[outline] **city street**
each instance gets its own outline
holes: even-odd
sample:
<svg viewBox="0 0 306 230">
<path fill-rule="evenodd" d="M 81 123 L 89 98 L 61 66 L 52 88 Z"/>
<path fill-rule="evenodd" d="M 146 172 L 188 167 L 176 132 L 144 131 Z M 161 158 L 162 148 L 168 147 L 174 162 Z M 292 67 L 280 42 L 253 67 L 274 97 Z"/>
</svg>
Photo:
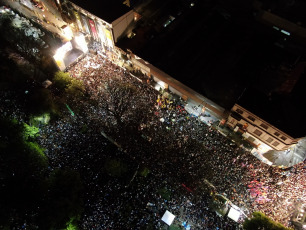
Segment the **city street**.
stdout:
<svg viewBox="0 0 306 230">
<path fill-rule="evenodd" d="M 306 175 L 305 158 L 306 140 L 275 157 L 275 153 L 270 153 L 266 156 L 255 149 L 251 151 L 232 138 L 235 134 L 221 123 L 220 117 L 207 107 L 208 103 L 212 110 L 214 105 L 205 96 L 202 104 L 189 99 L 185 100 L 166 89 L 155 88 L 156 83 L 147 75 L 125 68 L 125 62 L 116 54 L 105 50 L 98 41 L 93 41 L 88 44 L 89 52 L 84 54 L 71 65 L 67 64 L 66 72 L 58 72 L 48 80 L 53 83 L 43 89 L 40 81 L 29 74 L 22 77 L 30 91 L 17 84 L 19 74 L 12 82 L 9 74 L 0 77 L 7 90 L 0 90 L 0 118 L 10 120 L 22 126 L 33 126 L 38 133 L 30 139 L 31 147 L 37 149 L 41 147 L 40 155 L 46 158 L 46 175 L 64 169 L 77 173 L 82 184 L 79 197 L 73 193 L 72 199 L 81 198 L 82 211 L 80 216 L 66 216 L 61 226 L 73 221 L 81 229 L 87 230 L 124 229 L 170 229 L 161 219 L 166 210 L 176 216 L 172 227 L 188 229 L 205 229 L 240 230 L 246 217 L 250 218 L 253 212 L 260 212 L 287 227 L 293 227 L 292 216 L 306 207 Z M 50 4 L 46 5 L 50 10 L 43 10 L 33 6 L 25 7 L 14 1 L 3 0 L 5 4 L 23 12 L 26 17 L 38 16 L 41 26 L 62 37 L 61 26 L 66 25 Z M 37 218 L 42 214 L 49 213 L 40 206 L 36 206 L 28 213 L 27 206 L 20 216 L 17 209 L 10 214 L 9 225 L 15 229 L 37 229 Z M 33 115 L 31 109 L 33 105 L 38 105 L 48 102 L 51 108 L 39 115 Z M 221 213 L 225 206 L 238 208 L 239 217 L 235 220 L 226 213 Z M 52 119 L 47 122 L 33 122 L 34 118 L 47 114 Z M 3 46 L 3 60 L 15 52 Z M 264 156 L 278 166 L 272 166 L 262 161 Z M 12 61 L 10 65 L 22 70 L 22 66 Z M 70 195 L 67 188 L 57 192 Z M 15 173 L 5 168 L 9 173 L 10 178 L 15 177 Z M 281 164 L 288 164 L 295 167 L 278 167 Z M 49 189 L 46 194 L 42 200 L 49 199 Z M 6 142 L 2 141 L 0 147 L 5 148 Z M 44 92 L 38 97 L 35 91 Z M 148 14 L 160 14 L 159 10 Z M 19 219 L 15 222 L 15 211 Z M 9 83 L 17 88 L 8 87 Z"/>
</svg>

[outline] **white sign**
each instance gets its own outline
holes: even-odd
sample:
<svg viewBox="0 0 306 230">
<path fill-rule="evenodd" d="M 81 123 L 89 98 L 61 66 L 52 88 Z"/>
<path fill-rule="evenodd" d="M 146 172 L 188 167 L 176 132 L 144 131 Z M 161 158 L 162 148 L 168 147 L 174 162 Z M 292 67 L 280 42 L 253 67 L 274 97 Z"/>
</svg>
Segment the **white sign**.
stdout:
<svg viewBox="0 0 306 230">
<path fill-rule="evenodd" d="M 175 216 L 176 215 L 174 215 L 168 211 L 166 211 L 161 220 L 165 222 L 166 224 L 170 226 L 174 220 Z"/>
<path fill-rule="evenodd" d="M 228 214 L 229 219 L 230 218 L 236 222 L 238 222 L 238 220 L 240 216 L 240 214 L 241 214 L 239 210 L 237 210 L 232 207 L 231 208 Z"/>
</svg>

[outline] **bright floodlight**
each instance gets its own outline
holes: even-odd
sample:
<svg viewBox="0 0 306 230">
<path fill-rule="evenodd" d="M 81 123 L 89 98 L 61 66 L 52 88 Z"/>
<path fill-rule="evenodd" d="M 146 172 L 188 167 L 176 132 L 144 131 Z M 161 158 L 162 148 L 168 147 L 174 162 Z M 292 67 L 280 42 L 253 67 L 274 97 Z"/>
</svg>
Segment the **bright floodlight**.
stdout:
<svg viewBox="0 0 306 230">
<path fill-rule="evenodd" d="M 72 50 L 72 46 L 71 42 L 66 42 L 68 43 L 65 43 L 62 47 L 58 48 L 54 56 L 53 57 L 56 63 L 60 69 L 60 70 L 64 70 L 65 69 L 65 65 L 63 60 L 65 56 L 68 51 Z"/>
<path fill-rule="evenodd" d="M 58 48 L 54 56 L 55 59 L 60 59 L 64 58 L 65 54 L 69 51 L 72 50 L 72 46 L 71 42 L 66 42 L 68 43 L 65 43 L 62 47 Z"/>
<path fill-rule="evenodd" d="M 154 88 L 158 91 L 163 88 L 158 84 L 156 83 Z"/>
<path fill-rule="evenodd" d="M 240 216 L 240 211 L 237 210 L 232 207 L 231 208 L 228 214 L 229 219 L 230 218 L 236 222 L 238 222 L 238 220 Z"/>
<path fill-rule="evenodd" d="M 159 81 L 157 82 L 159 86 L 160 85 L 162 89 L 165 89 L 166 87 L 166 83 L 165 83 L 162 81 Z"/>
<path fill-rule="evenodd" d="M 79 35 L 75 37 L 75 41 L 77 44 L 81 49 L 84 53 L 87 53 L 88 49 L 87 44 L 85 38 L 83 34 L 79 34 Z"/>
<path fill-rule="evenodd" d="M 166 211 L 161 220 L 165 222 L 166 224 L 170 226 L 172 223 L 175 217 L 175 215 L 174 215 L 168 211 Z"/>
<path fill-rule="evenodd" d="M 62 25 L 62 29 L 64 37 L 69 41 L 72 39 L 73 35 L 73 33 L 69 25 L 64 25 L 63 27 Z"/>
</svg>

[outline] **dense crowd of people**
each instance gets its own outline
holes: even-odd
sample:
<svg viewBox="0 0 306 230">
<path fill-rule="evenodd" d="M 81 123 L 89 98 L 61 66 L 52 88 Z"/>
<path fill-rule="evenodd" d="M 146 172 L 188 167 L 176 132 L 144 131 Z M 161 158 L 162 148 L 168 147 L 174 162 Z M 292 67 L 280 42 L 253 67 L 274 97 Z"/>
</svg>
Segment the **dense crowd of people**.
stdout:
<svg viewBox="0 0 306 230">
<path fill-rule="evenodd" d="M 306 203 L 305 182 L 306 170 L 303 162 L 288 170 L 269 166 L 261 162 L 249 152 L 241 148 L 214 129 L 201 121 L 198 117 L 192 116 L 184 109 L 185 102 L 178 97 L 162 91 L 156 91 L 149 81 L 140 81 L 123 68 L 108 60 L 98 45 L 91 48 L 96 49 L 98 54 L 88 54 L 82 59 L 67 69 L 71 76 L 82 81 L 90 100 L 83 99 L 71 105 L 72 109 L 77 106 L 79 112 L 74 116 L 67 115 L 50 124 L 41 127 L 39 142 L 45 149 L 52 168 L 69 167 L 79 172 L 85 184 L 85 193 L 84 197 L 85 209 L 80 226 L 83 229 L 160 229 L 163 224 L 161 217 L 167 209 L 176 216 L 175 223 L 180 224 L 187 222 L 192 229 L 239 229 L 239 225 L 227 217 L 221 217 L 211 210 L 209 203 L 210 195 L 202 192 L 204 178 L 214 185 L 214 192 L 225 196 L 248 216 L 255 211 L 261 211 L 273 219 L 290 227 L 290 218 L 295 210 L 297 203 Z M 113 120 L 99 104 L 100 97 L 105 87 L 105 80 L 116 79 L 134 85 L 139 93 L 154 105 L 151 109 L 152 115 L 145 123 L 140 123 L 136 133 L 132 133 L 130 137 L 121 135 L 115 124 L 111 125 Z M 145 167 L 151 170 L 147 177 L 136 176 L 127 181 L 107 175 L 103 167 L 108 158 L 119 158 L 127 162 L 132 175 Z M 22 113 L 10 102 L 5 112 L 22 121 Z M 161 193 L 160 189 L 166 189 L 170 194 L 168 201 Z M 10 94 L 1 92 L 2 101 L 8 100 Z M 120 149 L 109 143 L 110 139 L 120 144 Z M 101 131 L 110 136 L 109 140 L 102 135 Z M 131 103 L 138 104 L 137 99 Z"/>
<path fill-rule="evenodd" d="M 168 171 L 169 175 L 174 173 L 178 174 L 189 175 L 190 181 L 194 181 L 207 171 L 212 171 L 213 175 L 209 177 L 212 184 L 214 184 L 218 192 L 223 194 L 249 214 L 257 210 L 264 212 L 275 220 L 287 225 L 290 218 L 295 209 L 295 204 L 301 200 L 305 202 L 304 182 L 305 172 L 304 163 L 299 164 L 293 171 L 287 171 L 277 168 L 271 167 L 261 162 L 249 152 L 238 147 L 215 130 L 199 121 L 198 118 L 190 116 L 184 109 L 184 103 L 178 99 L 174 99 L 164 98 L 163 95 L 153 90 L 148 90 L 147 85 L 136 81 L 125 70 L 106 60 L 103 61 L 109 66 L 106 70 L 111 75 L 105 74 L 101 78 L 113 77 L 115 72 L 120 76 L 122 80 L 135 83 L 144 89 L 149 93 L 152 100 L 156 100 L 156 117 L 146 124 L 141 132 L 151 143 L 150 149 L 156 154 L 145 155 L 147 160 L 151 156 L 150 162 L 155 162 L 165 168 L 162 172 Z M 92 64 L 92 68 L 86 68 L 90 73 L 80 75 L 88 83 L 87 77 L 95 75 L 102 76 L 96 73 L 95 66 L 101 65 L 102 57 L 98 55 L 93 57 L 88 57 L 83 61 L 88 64 L 79 63 L 73 68 L 72 72 L 75 77 L 75 70 L 79 70 L 87 67 Z M 205 146 L 198 145 L 199 149 L 191 149 L 196 146 L 188 146 L 188 139 L 193 139 Z M 176 149 L 178 156 L 168 158 L 166 148 L 170 152 Z M 88 86 L 88 89 L 96 92 L 99 84 L 99 79 L 94 88 Z M 161 157 L 172 161 L 160 163 Z M 183 157 L 183 162 L 176 158 Z M 109 67 L 113 68 L 113 71 L 109 71 Z M 138 149 L 142 154 L 144 150 Z M 182 153 L 179 153 L 178 149 L 181 149 Z M 206 170 L 207 166 L 212 170 Z"/>
</svg>

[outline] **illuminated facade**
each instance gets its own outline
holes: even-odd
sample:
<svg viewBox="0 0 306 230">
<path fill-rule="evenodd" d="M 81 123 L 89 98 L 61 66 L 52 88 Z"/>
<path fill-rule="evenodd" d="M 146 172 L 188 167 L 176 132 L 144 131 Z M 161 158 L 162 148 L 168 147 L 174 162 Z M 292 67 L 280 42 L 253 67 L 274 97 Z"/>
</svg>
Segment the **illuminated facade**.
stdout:
<svg viewBox="0 0 306 230">
<path fill-rule="evenodd" d="M 70 59 L 68 53 L 74 49 L 79 51 L 79 56 L 88 52 L 88 48 L 84 35 L 81 33 L 75 33 L 73 37 L 70 41 L 68 41 L 63 45 L 56 50 L 55 55 L 53 55 L 54 60 L 57 65 L 59 69 L 63 71 L 67 66 L 75 61 L 75 59 L 74 58 Z"/>
<path fill-rule="evenodd" d="M 64 62 L 64 58 L 67 53 L 68 52 L 72 50 L 72 45 L 70 41 L 66 43 L 62 46 L 63 47 L 58 48 L 54 56 L 53 57 L 56 63 L 60 70 L 64 70 L 66 67 L 65 63 Z"/>
<path fill-rule="evenodd" d="M 121 1 L 105 2 L 97 7 L 96 3 L 76 0 L 72 2 L 64 0 L 39 0 L 44 9 L 54 15 L 63 19 L 59 35 L 61 38 L 64 45 L 55 50 L 53 56 L 55 62 L 60 70 L 64 70 L 72 61 L 68 56 L 72 53 L 80 52 L 87 53 L 88 49 L 87 44 L 90 40 L 94 40 L 100 43 L 105 53 L 111 51 L 114 55 L 117 51 L 115 44 L 120 37 L 125 35 L 128 31 L 128 27 L 135 21 L 135 12 Z M 22 0 L 22 4 L 28 8 L 33 6 L 29 0 Z M 70 50 L 66 49 L 70 46 Z"/>
<path fill-rule="evenodd" d="M 135 19 L 135 12 L 130 8 L 126 5 L 119 1 L 110 2 L 106 2 L 98 6 L 95 3 L 91 2 L 75 0 L 74 2 L 69 2 L 73 9 L 71 9 L 74 13 L 76 20 L 75 26 L 79 29 L 78 30 L 91 36 L 95 40 L 102 43 L 106 47 L 111 49 L 114 48 L 114 44 L 123 36 L 127 33 L 128 27 L 132 25 Z M 65 0 L 63 4 L 66 2 Z"/>
<path fill-rule="evenodd" d="M 75 26 L 77 30 L 87 35 L 92 37 L 95 40 L 99 42 L 107 49 L 112 50 L 114 47 L 114 42 L 115 40 L 112 33 L 112 25 L 95 16 L 87 11 L 76 5 L 72 3 L 76 20 Z"/>
<path fill-rule="evenodd" d="M 284 150 L 290 148 L 292 145 L 297 143 L 299 139 L 295 139 L 284 132 L 278 129 L 241 106 L 236 103 L 232 108 L 226 124 L 229 127 L 235 130 L 235 131 L 243 133 L 243 137 L 255 147 L 265 152 L 272 149 L 277 150 Z"/>
</svg>

